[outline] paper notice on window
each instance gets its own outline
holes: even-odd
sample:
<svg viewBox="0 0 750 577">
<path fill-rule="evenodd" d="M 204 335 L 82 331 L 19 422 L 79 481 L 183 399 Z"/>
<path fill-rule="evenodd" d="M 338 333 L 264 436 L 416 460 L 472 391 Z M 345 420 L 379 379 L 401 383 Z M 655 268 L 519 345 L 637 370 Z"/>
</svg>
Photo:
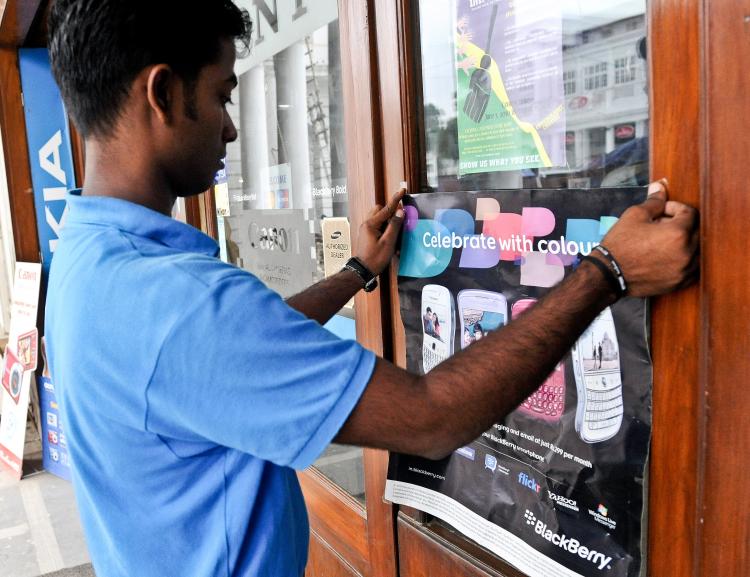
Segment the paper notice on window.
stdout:
<svg viewBox="0 0 750 577">
<path fill-rule="evenodd" d="M 11 309 L 10 332 L 2 367 L 2 386 L 0 393 L 3 398 L 2 407 L 3 411 L 0 423 L 0 464 L 8 468 L 19 480 L 22 475 L 22 469 L 27 417 L 30 397 L 30 389 L 37 362 L 37 338 L 36 325 L 41 277 L 41 264 L 18 262 L 16 267 Z"/>
<path fill-rule="evenodd" d="M 322 223 L 323 255 L 324 261 L 324 273 L 326 278 L 338 273 L 352 256 L 350 226 L 348 219 L 341 217 L 336 217 L 332 218 L 323 218 Z M 349 308 L 353 308 L 353 300 L 350 300 L 345 307 Z"/>
<path fill-rule="evenodd" d="M 566 123 L 564 106 L 562 20 L 560 3 L 556 0 L 458 0 L 456 4 L 455 48 L 459 157 L 459 175 L 466 174 L 561 166 L 566 165 L 565 142 Z"/>
</svg>

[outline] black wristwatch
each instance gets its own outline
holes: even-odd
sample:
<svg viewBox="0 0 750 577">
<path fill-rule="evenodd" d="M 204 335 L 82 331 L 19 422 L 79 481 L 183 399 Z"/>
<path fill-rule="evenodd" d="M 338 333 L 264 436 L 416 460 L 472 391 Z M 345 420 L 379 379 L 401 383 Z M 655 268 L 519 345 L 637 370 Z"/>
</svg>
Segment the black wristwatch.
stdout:
<svg viewBox="0 0 750 577">
<path fill-rule="evenodd" d="M 368 268 L 364 266 L 360 260 L 355 257 L 351 257 L 342 270 L 350 270 L 359 276 L 363 283 L 363 290 L 366 292 L 372 292 L 378 285 L 377 276 L 371 272 Z"/>
</svg>

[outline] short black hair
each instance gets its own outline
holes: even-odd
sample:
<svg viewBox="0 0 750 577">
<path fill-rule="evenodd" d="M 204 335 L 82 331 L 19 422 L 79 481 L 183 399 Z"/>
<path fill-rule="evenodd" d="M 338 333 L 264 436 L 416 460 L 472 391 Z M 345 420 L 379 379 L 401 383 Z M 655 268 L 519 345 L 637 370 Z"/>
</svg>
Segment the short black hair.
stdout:
<svg viewBox="0 0 750 577">
<path fill-rule="evenodd" d="M 106 136 L 115 125 L 134 78 L 147 66 L 163 63 L 168 65 L 191 86 L 196 80 L 201 69 L 219 60 L 222 39 L 233 38 L 238 45 L 238 53 L 243 54 L 250 50 L 252 23 L 247 11 L 236 6 L 232 0 L 53 0 L 48 19 L 49 50 L 52 69 L 68 111 L 83 137 L 91 135 Z"/>
</svg>

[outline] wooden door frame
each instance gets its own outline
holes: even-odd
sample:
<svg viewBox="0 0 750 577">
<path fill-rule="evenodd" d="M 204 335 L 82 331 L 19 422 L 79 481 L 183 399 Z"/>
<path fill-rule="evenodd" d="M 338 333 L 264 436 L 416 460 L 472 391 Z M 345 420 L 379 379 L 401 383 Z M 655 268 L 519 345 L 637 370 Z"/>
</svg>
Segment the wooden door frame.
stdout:
<svg viewBox="0 0 750 577">
<path fill-rule="evenodd" d="M 382 167 L 382 118 L 378 100 L 379 86 L 377 50 L 375 43 L 374 6 L 372 0 L 339 0 L 339 17 L 347 163 L 347 176 L 352 242 L 356 247 L 358 228 L 375 204 L 382 204 L 390 197 L 384 194 Z M 349 568 L 366 577 L 397 577 L 394 508 L 383 499 L 388 460 L 388 452 L 365 448 L 363 458 L 366 501 L 365 507 L 313 467 L 298 474 L 308 509 L 311 531 L 311 548 L 320 542 Z M 356 334 L 358 342 L 381 357 L 391 358 L 390 291 L 379 288 L 370 293 L 359 292 L 355 297 Z M 187 221 L 216 239 L 218 234 L 213 188 L 209 193 L 186 199 Z M 381 275 L 381 287 L 389 287 L 392 281 L 388 272 Z"/>
<path fill-rule="evenodd" d="M 41 256 L 37 232 L 37 225 L 31 176 L 19 65 L 18 49 L 24 45 L 32 30 L 32 26 L 41 14 L 40 10 L 46 5 L 44 0 L 8 0 L 0 5 L 0 128 L 2 132 L 6 174 L 16 259 L 27 262 L 41 262 Z"/>
<path fill-rule="evenodd" d="M 24 45 L 32 30 L 32 26 L 37 19 L 43 16 L 42 10 L 46 8 L 49 0 L 5 0 L 0 2 L 0 46 L 19 47 Z"/>
<path fill-rule="evenodd" d="M 696 546 L 696 575 L 746 576 L 750 561 L 750 503 L 745 492 L 744 459 L 750 452 L 750 422 L 745 414 L 748 398 L 746 381 L 750 372 L 750 302 L 750 262 L 747 255 L 748 236 L 746 220 L 750 214 L 748 187 L 750 168 L 746 160 L 750 155 L 750 115 L 747 110 L 750 79 L 746 68 L 750 60 L 750 12 L 748 3 L 729 0 L 705 0 L 701 29 L 704 39 L 702 79 L 705 97 L 702 101 L 702 194 L 701 198 L 703 245 L 701 320 L 701 387 L 697 392 L 701 403 L 699 440 L 702 445 L 695 524 L 699 528 Z"/>
<path fill-rule="evenodd" d="M 648 570 L 654 577 L 714 576 L 739 577 L 750 563 L 750 506 L 743 493 L 741 457 L 750 450 L 750 426 L 742 411 L 747 400 L 742 385 L 750 371 L 750 356 L 744 346 L 750 333 L 750 308 L 746 296 L 750 280 L 743 216 L 750 215 L 747 162 L 750 122 L 742 96 L 750 93 L 750 81 L 742 65 L 750 60 L 750 44 L 736 41 L 749 35 L 750 18 L 741 3 L 724 0 L 651 0 L 648 4 L 648 37 L 650 70 L 651 176 L 669 178 L 672 198 L 702 208 L 701 235 L 704 256 L 700 285 L 653 301 L 653 433 L 649 471 Z M 384 169 L 386 183 L 405 178 L 417 190 L 419 186 L 419 166 L 418 63 L 414 57 L 414 4 L 408 0 L 376 0 L 381 99 L 383 113 Z M 427 530 L 416 511 L 400 508 L 398 534 L 409 553 L 429 556 L 442 549 L 448 557 L 469 557 L 488 574 L 516 574 L 502 563 L 493 562 L 470 544 L 448 532 Z M 405 366 L 405 341 L 398 308 L 395 274 L 391 277 L 394 355 L 400 366 Z M 435 549 L 436 540 L 451 544 Z M 409 575 L 422 574 L 410 565 Z"/>
<path fill-rule="evenodd" d="M 347 160 L 347 181 L 349 193 L 349 215 L 352 232 L 352 245 L 356 246 L 358 229 L 374 205 L 385 201 L 382 170 L 382 115 L 378 105 L 379 85 L 373 0 L 339 0 L 339 17 Z M 364 466 L 366 503 L 364 507 L 313 468 L 299 474 L 310 516 L 312 536 L 325 542 L 355 570 L 366 577 L 397 577 L 394 508 L 383 499 L 388 456 L 384 450 L 364 449 Z M 380 356 L 390 357 L 390 336 L 389 291 L 390 280 L 387 273 L 381 277 L 381 287 L 370 293 L 359 292 L 355 298 L 356 334 L 360 343 Z"/>
<path fill-rule="evenodd" d="M 648 559 L 649 573 L 654 576 L 677 577 L 696 575 L 695 560 L 699 554 L 698 541 L 698 490 L 701 475 L 702 391 L 701 357 L 705 354 L 701 340 L 703 309 L 701 294 L 705 289 L 705 277 L 699 286 L 652 301 L 652 352 L 654 367 L 653 415 L 649 478 L 649 536 Z M 648 46 L 650 69 L 650 164 L 652 177 L 669 178 L 671 198 L 700 206 L 703 165 L 700 95 L 703 90 L 701 74 L 701 2 L 685 0 L 660 0 L 650 2 Z"/>
<path fill-rule="evenodd" d="M 38 236 L 30 165 L 28 156 L 26 130 L 22 99 L 17 47 L 7 46 L 0 46 L 0 129 L 2 129 L 7 180 L 16 259 L 25 262 L 41 262 L 41 257 Z"/>
<path fill-rule="evenodd" d="M 347 176 L 352 242 L 356 247 L 358 228 L 375 204 L 381 204 L 389 198 L 384 193 L 382 167 L 381 111 L 378 105 L 379 82 L 374 29 L 374 5 L 372 0 L 339 0 L 339 17 L 347 163 Z M 332 557 L 342 559 L 348 568 L 366 577 L 397 577 L 394 508 L 383 499 L 388 460 L 388 452 L 365 448 L 363 459 L 366 502 L 365 507 L 313 467 L 298 474 L 308 509 L 311 531 L 311 547 L 321 545 L 334 553 Z M 390 291 L 379 288 L 370 293 L 359 292 L 355 297 L 356 332 L 358 342 L 381 357 L 390 358 Z M 186 200 L 187 221 L 217 238 L 215 202 L 212 193 Z M 386 272 L 381 278 L 381 287 L 389 287 L 392 281 Z"/>
</svg>

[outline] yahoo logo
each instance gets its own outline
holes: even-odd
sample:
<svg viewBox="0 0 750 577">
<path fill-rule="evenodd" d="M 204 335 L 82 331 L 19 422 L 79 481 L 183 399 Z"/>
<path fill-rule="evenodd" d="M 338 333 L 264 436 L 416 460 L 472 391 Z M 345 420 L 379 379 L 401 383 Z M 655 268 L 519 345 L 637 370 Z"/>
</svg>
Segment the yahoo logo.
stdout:
<svg viewBox="0 0 750 577">
<path fill-rule="evenodd" d="M 578 253 L 589 254 L 618 219 L 607 216 L 598 219 L 567 219 L 565 235 L 547 239 L 556 228 L 556 217 L 552 211 L 543 207 L 523 207 L 521 214 L 501 211 L 500 203 L 495 198 L 478 198 L 475 216 L 462 209 L 438 209 L 434 219 L 420 219 L 416 206 L 405 206 L 406 218 L 404 228 L 399 275 L 417 278 L 430 278 L 442 274 L 449 265 L 456 250 L 461 251 L 459 267 L 469 269 L 487 269 L 495 267 L 502 262 L 510 262 L 520 267 L 522 286 L 552 287 L 563 279 L 566 267 L 576 263 Z"/>
</svg>

